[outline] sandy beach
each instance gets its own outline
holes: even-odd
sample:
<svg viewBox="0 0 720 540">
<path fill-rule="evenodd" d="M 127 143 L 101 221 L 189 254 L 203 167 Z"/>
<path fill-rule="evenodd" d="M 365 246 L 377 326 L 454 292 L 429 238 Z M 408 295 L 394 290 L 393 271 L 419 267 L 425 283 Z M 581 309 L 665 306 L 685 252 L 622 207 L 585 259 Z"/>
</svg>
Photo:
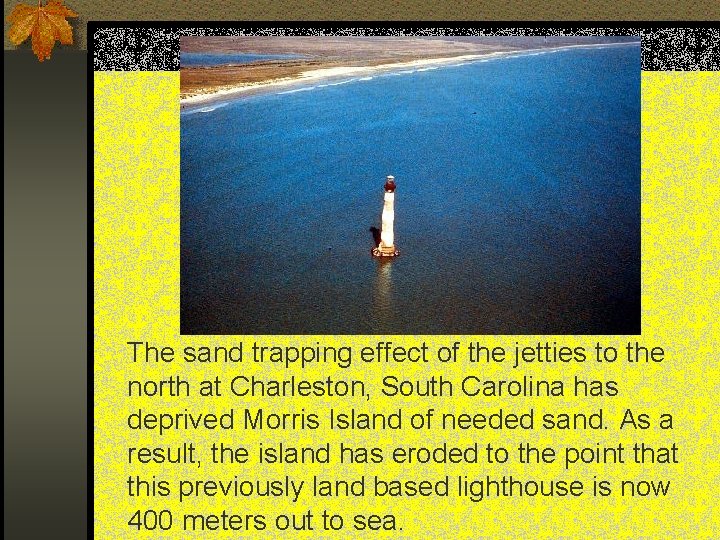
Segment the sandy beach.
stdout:
<svg viewBox="0 0 720 540">
<path fill-rule="evenodd" d="M 217 100 L 247 93 L 253 91 L 274 90 L 299 84 L 305 85 L 347 77 L 369 76 L 390 71 L 417 70 L 467 62 L 504 55 L 513 54 L 509 52 L 505 53 L 491 53 L 484 55 L 465 55 L 453 57 L 420 59 L 411 61 L 370 66 L 348 66 L 314 69 L 301 72 L 297 77 L 283 77 L 262 82 L 248 83 L 224 87 L 209 87 L 197 93 L 188 94 L 181 96 L 181 105 L 186 106 L 217 101 Z"/>
<path fill-rule="evenodd" d="M 246 95 L 283 90 L 294 91 L 296 86 L 302 88 L 322 83 L 333 84 L 341 83 L 348 78 L 368 77 L 389 72 L 420 71 L 467 63 L 520 55 L 543 54 L 560 51 L 565 49 L 625 46 L 639 46 L 639 41 L 634 42 L 573 44 L 527 48 L 488 47 L 478 53 L 443 56 L 417 57 L 400 61 L 387 61 L 384 57 L 374 58 L 370 55 L 362 60 L 355 58 L 344 59 L 332 57 L 315 59 L 309 62 L 283 61 L 232 67 L 232 75 L 228 74 L 229 68 L 181 68 L 181 109 L 209 104 Z M 223 78 L 230 79 L 237 78 L 236 74 L 242 70 L 258 72 L 245 78 L 247 82 L 224 84 Z M 192 85 L 187 84 L 187 71 L 195 76 Z M 290 76 L 275 76 L 289 70 Z M 204 74 L 208 83 L 201 82 Z"/>
</svg>

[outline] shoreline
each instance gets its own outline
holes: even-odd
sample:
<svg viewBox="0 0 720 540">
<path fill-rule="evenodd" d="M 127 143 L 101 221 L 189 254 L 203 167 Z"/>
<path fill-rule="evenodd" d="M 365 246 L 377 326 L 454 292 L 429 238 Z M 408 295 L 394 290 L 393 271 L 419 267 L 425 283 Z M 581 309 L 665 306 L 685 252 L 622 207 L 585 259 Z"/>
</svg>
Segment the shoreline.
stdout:
<svg viewBox="0 0 720 540">
<path fill-rule="evenodd" d="M 369 76 L 406 70 L 426 70 L 455 65 L 508 57 L 542 54 L 580 48 L 602 48 L 622 46 L 640 46 L 640 42 L 622 42 L 620 43 L 594 44 L 579 44 L 508 51 L 501 51 L 482 54 L 467 54 L 449 57 L 436 57 L 368 66 L 354 66 L 323 68 L 307 70 L 295 77 L 286 77 L 255 83 L 249 83 L 226 87 L 211 87 L 207 91 L 189 95 L 180 99 L 181 111 L 204 105 L 237 99 L 244 96 L 255 95 L 297 85 L 331 81 L 346 77 Z"/>
</svg>

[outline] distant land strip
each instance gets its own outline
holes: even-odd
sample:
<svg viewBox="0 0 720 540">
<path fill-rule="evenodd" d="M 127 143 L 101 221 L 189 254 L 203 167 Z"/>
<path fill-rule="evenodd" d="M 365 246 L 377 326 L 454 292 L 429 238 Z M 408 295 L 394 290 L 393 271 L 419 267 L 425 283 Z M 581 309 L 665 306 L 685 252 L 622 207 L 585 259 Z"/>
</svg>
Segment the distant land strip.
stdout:
<svg viewBox="0 0 720 540">
<path fill-rule="evenodd" d="M 406 38 L 384 37 L 180 37 L 181 58 L 183 53 L 227 54 L 230 60 L 232 54 L 283 55 L 302 55 L 284 59 L 264 60 L 246 63 L 209 66 L 183 66 L 181 61 L 180 77 L 181 107 L 211 102 L 232 96 L 248 95 L 300 83 L 304 84 L 404 69 L 422 69 L 521 53 L 579 47 L 640 44 L 638 37 L 468 37 Z"/>
</svg>

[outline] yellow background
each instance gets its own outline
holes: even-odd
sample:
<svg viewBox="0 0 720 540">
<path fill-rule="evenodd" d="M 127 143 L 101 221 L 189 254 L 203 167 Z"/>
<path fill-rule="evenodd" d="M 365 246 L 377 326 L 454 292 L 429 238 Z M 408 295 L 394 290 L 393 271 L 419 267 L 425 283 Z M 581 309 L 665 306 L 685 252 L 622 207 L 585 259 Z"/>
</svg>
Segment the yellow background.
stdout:
<svg viewBox="0 0 720 540">
<path fill-rule="evenodd" d="M 95 133 L 94 173 L 95 411 L 95 525 L 97 538 L 130 538 L 283 537 L 271 525 L 263 533 L 183 533 L 181 511 L 279 514 L 327 511 L 344 514 L 346 527 L 341 533 L 306 532 L 305 537 L 356 537 L 351 518 L 355 513 L 395 513 L 403 530 L 395 533 L 364 533 L 366 537 L 401 538 L 675 537 L 679 538 L 720 537 L 720 482 L 718 393 L 720 389 L 718 309 L 720 305 L 720 196 L 719 173 L 720 73 L 642 73 L 642 337 L 532 337 L 436 336 L 425 339 L 432 349 L 456 341 L 511 346 L 548 340 L 592 348 L 597 341 L 621 347 L 629 339 L 666 348 L 666 361 L 658 365 L 632 365 L 627 363 L 531 366 L 513 371 L 508 364 L 398 366 L 356 365 L 348 370 L 323 365 L 291 370 L 269 365 L 196 365 L 178 361 L 162 366 L 133 364 L 126 341 L 147 341 L 180 349 L 187 345 L 233 345 L 242 338 L 179 335 L 179 73 L 94 73 Z M 457 380 L 470 373 L 489 378 L 533 377 L 572 381 L 573 376 L 619 381 L 620 396 L 602 399 L 525 399 L 379 400 L 376 390 L 371 403 L 275 399 L 267 403 L 266 411 L 328 406 L 421 412 L 432 406 L 439 411 L 525 410 L 533 406 L 538 411 L 593 411 L 602 406 L 613 428 L 602 432 L 488 431 L 321 432 L 178 432 L 161 438 L 151 432 L 132 432 L 125 427 L 128 414 L 137 408 L 201 412 L 260 406 L 240 398 L 127 399 L 127 381 L 179 375 L 194 382 L 219 376 L 224 379 L 245 373 L 281 379 L 287 376 L 367 379 L 370 387 L 386 374 L 415 377 L 443 374 Z M 212 466 L 206 461 L 196 470 L 173 466 L 127 466 L 127 447 L 194 442 L 199 446 L 215 441 L 250 446 L 281 441 L 303 444 L 340 443 L 389 447 L 402 444 L 439 444 L 445 439 L 460 447 L 476 441 L 512 448 L 522 441 L 555 446 L 645 442 L 657 445 L 679 444 L 679 465 L 589 465 L 564 472 L 561 462 L 540 467 L 524 465 L 370 466 L 266 467 L 234 465 Z M 588 486 L 594 477 L 613 480 L 614 495 L 607 498 L 492 498 L 476 503 L 457 498 L 310 499 L 305 493 L 295 506 L 284 499 L 204 498 L 181 508 L 175 497 L 149 499 L 124 496 L 129 473 L 172 480 L 180 478 L 282 477 L 285 473 L 308 480 L 310 474 L 353 479 L 363 474 L 402 479 L 514 474 L 518 478 L 579 478 Z M 136 509 L 172 509 L 175 519 L 171 533 L 137 533 L 126 524 Z M 624 409 L 657 415 L 663 412 L 674 414 L 675 430 L 616 431 Z M 384 336 L 280 337 L 244 336 L 244 343 L 311 345 L 318 340 L 329 344 L 372 345 Z M 618 479 L 671 480 L 668 497 L 620 497 Z M 417 344 L 421 336 L 389 337 L 398 344 Z"/>
</svg>

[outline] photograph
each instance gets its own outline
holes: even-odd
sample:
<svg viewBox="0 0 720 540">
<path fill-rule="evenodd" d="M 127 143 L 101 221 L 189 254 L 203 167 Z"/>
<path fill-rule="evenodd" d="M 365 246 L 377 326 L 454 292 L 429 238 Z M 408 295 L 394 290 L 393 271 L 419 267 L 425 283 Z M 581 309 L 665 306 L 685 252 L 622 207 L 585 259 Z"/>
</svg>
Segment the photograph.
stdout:
<svg viewBox="0 0 720 540">
<path fill-rule="evenodd" d="M 442 335 L 632 335 L 641 333 L 641 49 L 639 36 L 337 36 L 236 35 L 238 36 L 180 36 L 180 332 L 187 335 Z"/>
</svg>

